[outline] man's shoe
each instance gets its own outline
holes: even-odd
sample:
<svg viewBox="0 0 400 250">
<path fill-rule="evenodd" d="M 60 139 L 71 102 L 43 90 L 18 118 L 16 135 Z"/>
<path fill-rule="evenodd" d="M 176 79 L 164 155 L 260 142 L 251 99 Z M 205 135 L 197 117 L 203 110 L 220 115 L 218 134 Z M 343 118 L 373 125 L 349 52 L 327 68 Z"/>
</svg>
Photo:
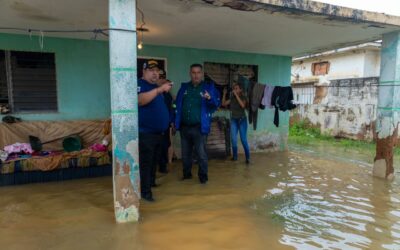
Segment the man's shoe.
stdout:
<svg viewBox="0 0 400 250">
<path fill-rule="evenodd" d="M 153 186 L 151 187 L 155 188 L 160 186 L 160 184 L 157 184 L 155 183 L 151 185 Z"/>
<path fill-rule="evenodd" d="M 246 164 L 249 165 L 251 163 L 249 159 L 246 159 Z"/>
<path fill-rule="evenodd" d="M 159 173 L 167 174 L 170 172 L 167 170 L 159 170 Z"/>
<path fill-rule="evenodd" d="M 208 176 L 206 175 L 199 175 L 199 180 L 201 184 L 203 184 L 207 183 L 208 179 Z"/>
<path fill-rule="evenodd" d="M 154 202 L 155 201 L 151 194 L 145 194 L 147 195 L 142 195 L 142 199 L 143 199 L 149 202 Z"/>
<path fill-rule="evenodd" d="M 200 183 L 202 184 L 206 184 L 208 180 L 206 179 L 200 179 Z"/>
<path fill-rule="evenodd" d="M 185 180 L 192 179 L 192 175 L 185 175 L 187 176 L 183 176 L 181 180 L 184 181 Z"/>
</svg>

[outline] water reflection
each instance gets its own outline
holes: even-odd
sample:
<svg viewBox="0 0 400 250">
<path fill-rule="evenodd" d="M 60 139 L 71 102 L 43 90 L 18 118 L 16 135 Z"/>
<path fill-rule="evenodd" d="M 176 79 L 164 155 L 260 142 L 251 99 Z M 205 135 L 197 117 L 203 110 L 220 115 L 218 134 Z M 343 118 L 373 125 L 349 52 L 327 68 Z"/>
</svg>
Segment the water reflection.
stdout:
<svg viewBox="0 0 400 250">
<path fill-rule="evenodd" d="M 180 182 L 180 166 L 176 165 L 169 175 L 159 177 L 160 188 L 155 189 L 156 204 L 143 203 L 141 207 L 141 220 L 138 224 L 116 225 L 113 218 L 111 177 L 104 178 L 0 188 L 0 246 L 4 249 L 136 249 L 142 250 L 197 249 L 308 249 L 400 249 L 400 186 L 398 182 L 390 183 L 372 178 L 370 168 L 362 159 L 341 158 L 334 150 L 328 155 L 293 151 L 280 153 L 254 154 L 254 163 L 249 168 L 242 162 L 214 161 L 210 162 L 210 183 L 201 186 L 196 179 Z"/>
<path fill-rule="evenodd" d="M 279 180 L 276 187 L 267 190 L 262 201 L 266 212 L 284 226 L 284 231 L 280 239 L 281 243 L 301 249 L 400 249 L 400 226 L 398 222 L 400 218 L 398 198 L 399 187 L 397 183 L 390 183 L 372 178 L 369 170 L 363 167 L 323 160 L 319 158 L 309 158 L 300 154 L 294 154 L 288 164 L 287 175 Z M 273 172 L 269 177 L 276 176 Z"/>
</svg>

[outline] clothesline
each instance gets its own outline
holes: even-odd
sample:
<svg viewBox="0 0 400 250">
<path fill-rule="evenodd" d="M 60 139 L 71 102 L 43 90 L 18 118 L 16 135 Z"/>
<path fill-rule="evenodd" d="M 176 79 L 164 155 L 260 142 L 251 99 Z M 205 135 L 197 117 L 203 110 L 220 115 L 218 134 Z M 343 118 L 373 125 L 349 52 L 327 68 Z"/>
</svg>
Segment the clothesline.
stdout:
<svg viewBox="0 0 400 250">
<path fill-rule="evenodd" d="M 348 85 L 344 86 L 326 85 L 309 85 L 303 84 L 299 85 L 293 84 L 290 86 L 293 88 L 308 88 L 312 87 L 314 88 L 318 87 L 335 88 L 353 88 L 372 87 L 379 87 L 377 88 L 386 87 L 400 87 L 400 83 L 398 84 L 367 84 L 360 86 Z"/>
<path fill-rule="evenodd" d="M 108 36 L 107 31 L 120 31 L 131 32 L 136 33 L 136 30 L 125 29 L 117 28 L 100 28 L 90 29 L 62 30 L 42 29 L 25 28 L 9 27 L 0 27 L 0 30 L 16 31 L 23 32 L 27 32 L 28 34 L 32 34 L 33 32 L 54 33 L 88 33 L 101 34 L 107 36 Z"/>
<path fill-rule="evenodd" d="M 95 39 L 96 40 L 98 35 L 102 35 L 109 38 L 109 34 L 105 32 L 114 31 L 119 31 L 136 33 L 138 31 L 134 30 L 118 28 L 106 28 L 84 29 L 78 29 L 64 30 L 42 29 L 27 28 L 7 27 L 0 27 L 0 31 L 10 31 L 23 32 L 27 32 L 30 37 L 31 37 L 34 32 L 37 32 L 39 36 L 39 44 L 41 49 L 43 50 L 44 46 L 44 39 L 45 33 L 93 33 L 93 39 Z"/>
</svg>

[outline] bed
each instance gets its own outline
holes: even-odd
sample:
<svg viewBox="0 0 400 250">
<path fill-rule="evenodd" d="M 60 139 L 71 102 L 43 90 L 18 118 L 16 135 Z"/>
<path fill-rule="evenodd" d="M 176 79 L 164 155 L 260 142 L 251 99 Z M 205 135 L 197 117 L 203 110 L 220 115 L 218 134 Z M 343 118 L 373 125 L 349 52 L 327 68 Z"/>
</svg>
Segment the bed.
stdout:
<svg viewBox="0 0 400 250">
<path fill-rule="evenodd" d="M 71 134 L 79 135 L 82 139 L 84 150 L 73 152 L 63 152 L 61 142 L 55 142 L 45 146 L 44 150 L 51 152 L 47 155 L 39 156 L 31 156 L 9 160 L 0 163 L 0 186 L 14 185 L 32 183 L 54 181 L 60 181 L 81 178 L 95 177 L 112 175 L 112 155 L 110 151 L 104 152 L 98 152 L 88 149 L 92 143 L 101 142 L 110 131 L 110 126 L 109 121 L 102 120 L 98 121 L 71 121 L 43 122 L 24 122 L 13 124 L 0 124 L 0 148 L 15 142 L 26 142 L 28 139 L 28 134 L 34 134 L 39 136 L 43 141 L 50 140 L 55 137 Z"/>
</svg>

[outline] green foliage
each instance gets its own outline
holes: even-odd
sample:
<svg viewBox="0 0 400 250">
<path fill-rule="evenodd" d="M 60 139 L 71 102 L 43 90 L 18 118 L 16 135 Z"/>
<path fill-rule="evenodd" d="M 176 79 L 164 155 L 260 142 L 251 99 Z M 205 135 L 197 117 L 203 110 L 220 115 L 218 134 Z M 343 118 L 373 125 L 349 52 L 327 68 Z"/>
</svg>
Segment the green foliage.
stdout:
<svg viewBox="0 0 400 250">
<path fill-rule="evenodd" d="M 349 139 L 338 139 L 326 134 L 321 133 L 320 129 L 311 126 L 307 123 L 303 121 L 303 122 L 296 123 L 291 126 L 289 130 L 289 142 L 302 145 L 309 145 L 316 142 L 328 142 L 334 144 L 332 145 L 343 147 L 344 149 L 367 150 L 374 154 L 376 146 L 374 142 L 362 141 L 353 140 Z M 396 146 L 395 151 L 395 155 L 400 155 L 400 148 Z"/>
<path fill-rule="evenodd" d="M 300 122 L 292 125 L 289 130 L 289 137 L 293 142 L 297 142 L 300 144 L 309 144 L 314 140 L 335 140 L 334 138 L 328 135 L 322 134 L 318 128 L 313 127 L 309 126 L 306 122 Z"/>
</svg>

